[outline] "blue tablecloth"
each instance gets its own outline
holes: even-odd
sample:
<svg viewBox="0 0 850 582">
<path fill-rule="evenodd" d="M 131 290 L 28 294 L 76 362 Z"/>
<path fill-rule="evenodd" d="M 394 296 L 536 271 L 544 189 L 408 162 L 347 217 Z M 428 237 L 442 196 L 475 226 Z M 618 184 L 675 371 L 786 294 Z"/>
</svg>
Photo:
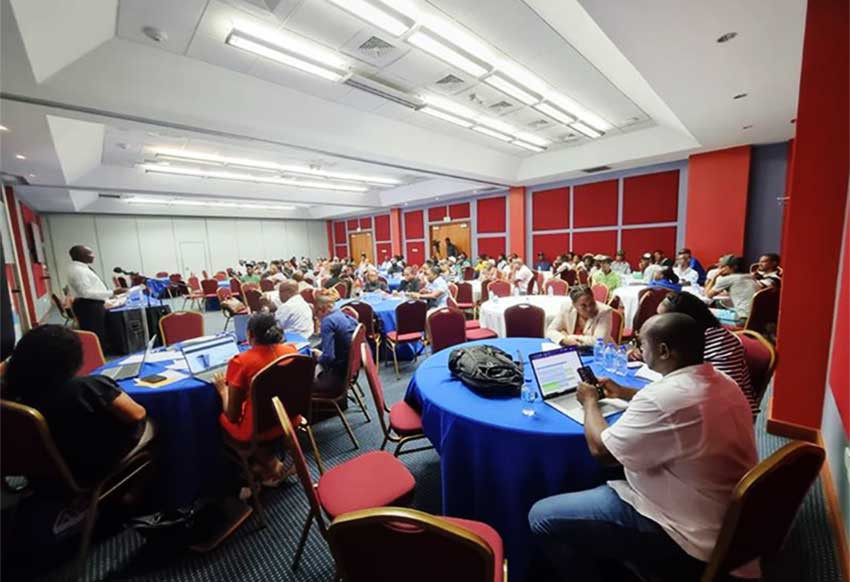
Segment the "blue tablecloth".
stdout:
<svg viewBox="0 0 850 582">
<path fill-rule="evenodd" d="M 186 505 L 201 496 L 214 494 L 229 470 L 233 470 L 221 454 L 222 449 L 219 416 L 221 412 L 221 401 L 212 384 L 188 377 L 159 388 L 151 388 L 137 385 L 134 379 L 119 381 L 121 388 L 146 409 L 149 417 L 155 422 L 158 432 L 158 473 L 153 493 L 160 508 L 174 508 Z M 163 372 L 173 360 L 144 364 L 140 377 Z M 293 343 L 304 342 L 306 338 L 287 332 L 286 340 Z M 120 364 L 123 358 L 111 362 L 92 373 Z M 242 344 L 239 349 L 245 351 L 249 346 Z M 309 346 L 301 351 L 309 355 Z M 180 358 L 180 351 L 175 351 L 175 356 Z"/>
<path fill-rule="evenodd" d="M 166 277 L 151 277 L 147 278 L 146 283 L 147 288 L 151 291 L 152 296 L 160 298 L 168 296 L 168 288 L 171 283 L 170 279 L 167 275 Z"/>
<path fill-rule="evenodd" d="M 402 278 L 399 276 L 387 277 L 387 284 L 390 291 L 395 291 L 399 289 L 402 281 Z"/>
<path fill-rule="evenodd" d="M 340 307 L 352 301 L 357 300 L 367 303 L 372 307 L 376 317 L 381 325 L 381 332 L 385 334 L 390 331 L 394 331 L 397 329 L 395 309 L 400 304 L 406 300 L 405 298 L 387 296 L 380 293 L 367 293 L 356 299 L 350 299 L 338 302 Z M 422 353 L 424 346 L 421 342 L 416 343 L 404 344 L 398 347 L 397 351 L 397 355 L 400 360 L 413 360 L 414 356 Z M 385 352 L 380 356 L 383 358 L 393 358 L 391 352 Z"/>
<path fill-rule="evenodd" d="M 494 527 L 503 536 L 512 582 L 525 580 L 532 551 L 527 515 L 534 502 L 550 495 L 593 487 L 605 480 L 604 470 L 589 453 L 581 425 L 545 404 L 538 404 L 535 417 L 524 416 L 521 411 L 523 405 L 519 397 L 503 399 L 487 399 L 479 396 L 451 377 L 447 364 L 451 349 L 438 352 L 421 363 L 409 385 L 405 400 L 421 409 L 425 433 L 440 455 L 443 511 L 445 515 L 481 520 Z M 518 349 L 523 357 L 526 382 L 537 388 L 527 354 L 541 351 L 541 339 L 513 338 L 469 342 L 495 345 L 515 357 Z M 630 369 L 628 377 L 613 377 L 619 384 L 635 387 L 645 385 Z M 596 364 L 591 364 L 597 376 L 607 375 Z"/>
<path fill-rule="evenodd" d="M 158 307 L 166 304 L 162 301 L 154 297 L 143 296 L 136 296 L 128 297 L 127 301 L 120 307 L 110 309 L 110 311 L 115 311 L 115 312 L 133 309 L 139 309 L 143 307 Z"/>
</svg>

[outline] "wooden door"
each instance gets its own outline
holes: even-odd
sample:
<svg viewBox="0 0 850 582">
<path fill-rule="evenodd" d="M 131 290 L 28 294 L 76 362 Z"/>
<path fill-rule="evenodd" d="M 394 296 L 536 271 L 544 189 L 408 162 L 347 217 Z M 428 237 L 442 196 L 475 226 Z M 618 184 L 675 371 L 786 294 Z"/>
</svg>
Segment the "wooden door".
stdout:
<svg viewBox="0 0 850 582">
<path fill-rule="evenodd" d="M 374 256 L 372 236 L 371 232 L 362 232 L 360 233 L 353 233 L 349 235 L 349 239 L 350 257 L 359 264 L 361 253 L 365 253 L 370 262 L 374 264 Z"/>
<path fill-rule="evenodd" d="M 459 253 L 463 252 L 469 257 L 471 254 L 470 230 L 468 222 L 455 222 L 451 223 L 444 223 L 431 226 L 430 230 L 431 238 L 429 244 L 436 240 L 440 240 L 440 258 L 446 258 L 445 238 L 449 237 L 457 248 Z M 431 251 L 432 257 L 434 252 L 434 248 L 432 246 Z"/>
</svg>

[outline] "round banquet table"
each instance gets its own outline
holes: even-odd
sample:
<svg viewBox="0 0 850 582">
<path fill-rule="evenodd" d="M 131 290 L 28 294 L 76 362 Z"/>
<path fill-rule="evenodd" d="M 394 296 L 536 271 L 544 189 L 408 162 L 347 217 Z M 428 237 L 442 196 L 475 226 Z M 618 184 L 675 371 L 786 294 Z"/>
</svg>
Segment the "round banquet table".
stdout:
<svg viewBox="0 0 850 582">
<path fill-rule="evenodd" d="M 479 315 L 481 327 L 494 330 L 499 337 L 505 337 L 505 330 L 504 313 L 507 308 L 522 303 L 529 303 L 543 308 L 546 313 L 545 327 L 549 325 L 558 314 L 564 304 L 570 304 L 569 296 L 529 295 L 497 298 L 491 299 L 481 304 Z"/>
<path fill-rule="evenodd" d="M 534 502 L 547 496 L 590 488 L 605 481 L 606 472 L 588 452 L 582 425 L 541 402 L 536 405 L 537 413 L 532 417 L 523 416 L 520 397 L 489 399 L 479 396 L 451 377 L 447 364 L 451 349 L 440 351 L 421 363 L 407 389 L 405 400 L 421 410 L 424 432 L 440 456 L 443 514 L 485 521 L 499 532 L 504 540 L 512 581 L 525 580 L 533 550 L 527 515 Z M 527 355 L 541 351 L 541 339 L 508 338 L 473 342 L 461 345 L 487 344 L 497 346 L 516 358 L 517 349 L 522 354 L 526 381 L 531 387 L 538 388 Z M 591 364 L 597 376 L 607 375 L 623 385 L 639 388 L 647 383 L 635 377 L 631 368 L 627 377 L 605 374 L 588 356 L 583 361 Z M 609 424 L 620 416 L 608 417 Z"/>
<path fill-rule="evenodd" d="M 382 334 L 397 330 L 395 308 L 407 299 L 400 296 L 392 296 L 376 292 L 374 293 L 364 293 L 358 298 L 343 300 L 337 304 L 341 307 L 352 301 L 358 300 L 367 303 L 371 306 L 380 325 Z M 412 360 L 423 351 L 424 345 L 420 342 L 415 343 L 403 344 L 397 347 L 397 355 L 400 360 Z M 392 358 L 391 352 L 382 350 L 381 358 Z M 386 343 L 381 344 L 386 347 Z"/>
<path fill-rule="evenodd" d="M 620 287 L 614 290 L 613 296 L 619 297 L 624 310 L 625 324 L 625 328 L 632 328 L 635 315 L 636 315 L 639 303 L 638 298 L 640 291 L 649 287 L 644 284 L 628 284 L 630 285 Z M 704 302 L 708 304 L 712 301 L 706 296 L 702 287 L 692 285 L 682 286 L 682 291 L 690 293 L 697 296 Z"/>
<path fill-rule="evenodd" d="M 212 384 L 191 377 L 186 369 L 178 370 L 187 377 L 161 387 L 150 387 L 138 385 L 135 378 L 118 381 L 121 388 L 145 409 L 157 427 L 157 474 L 154 494 L 159 507 L 172 509 L 190 504 L 201 496 L 214 494 L 227 473 L 226 461 L 221 454 L 222 446 L 219 421 L 222 403 Z M 178 349 L 160 350 L 175 355 L 173 359 L 144 363 L 139 377 L 160 374 L 176 361 L 184 359 Z M 293 343 L 306 342 L 305 338 L 287 332 L 285 341 Z M 112 361 L 91 373 L 96 374 L 101 371 L 121 364 L 124 358 Z M 246 351 L 250 346 L 242 343 L 239 351 Z M 301 351 L 309 356 L 310 351 L 308 346 Z"/>
</svg>

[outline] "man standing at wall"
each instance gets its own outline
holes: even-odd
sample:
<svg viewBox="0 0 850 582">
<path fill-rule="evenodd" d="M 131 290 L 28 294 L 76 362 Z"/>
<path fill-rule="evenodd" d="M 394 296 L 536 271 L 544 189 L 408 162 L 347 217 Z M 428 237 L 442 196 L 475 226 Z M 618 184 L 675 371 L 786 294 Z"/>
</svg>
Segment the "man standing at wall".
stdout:
<svg viewBox="0 0 850 582">
<path fill-rule="evenodd" d="M 106 347 L 105 316 L 105 301 L 118 295 L 126 293 L 127 289 L 119 288 L 110 291 L 91 266 L 95 258 L 94 252 L 89 247 L 82 245 L 76 245 L 68 251 L 72 260 L 67 273 L 67 279 L 71 292 L 74 297 L 73 308 L 81 330 L 90 331 L 97 335 L 102 346 Z"/>
</svg>

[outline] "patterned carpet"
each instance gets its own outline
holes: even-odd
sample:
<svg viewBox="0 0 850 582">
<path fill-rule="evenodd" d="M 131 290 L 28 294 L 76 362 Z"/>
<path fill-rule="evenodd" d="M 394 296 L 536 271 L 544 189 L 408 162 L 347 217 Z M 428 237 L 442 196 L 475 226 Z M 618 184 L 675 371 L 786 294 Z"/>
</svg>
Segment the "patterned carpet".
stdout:
<svg viewBox="0 0 850 582">
<path fill-rule="evenodd" d="M 233 580 L 243 582 L 266 582 L 270 580 L 324 582 L 332 579 L 333 569 L 328 548 L 314 526 L 298 571 L 292 572 L 290 565 L 308 508 L 303 489 L 293 479 L 276 490 L 265 490 L 262 495 L 269 523 L 267 528 L 260 530 L 258 519 L 254 515 L 216 551 L 201 555 L 187 550 L 153 551 L 135 531 L 125 530 L 98 539 L 93 546 L 87 565 L 84 581 L 213 582 Z M 826 521 L 824 501 L 820 480 L 807 497 L 795 523 L 784 552 L 775 562 L 764 564 L 764 580 L 771 582 L 836 582 L 841 579 L 835 546 Z M 361 446 L 360 450 L 354 450 L 338 419 L 332 418 L 315 425 L 316 438 L 326 466 L 336 465 L 364 451 L 377 450 L 383 437 L 377 422 L 366 423 L 362 414 L 350 406 L 347 414 Z M 416 492 L 413 507 L 438 514 L 441 506 L 439 458 L 433 450 L 403 455 L 402 460 L 416 478 Z M 403 365 L 401 381 L 396 381 L 391 366 L 380 368 L 387 400 L 390 404 L 402 398 L 416 364 Z M 762 414 L 757 422 L 757 437 L 760 456 L 767 456 L 785 444 L 786 440 L 766 433 L 764 429 L 765 420 Z M 33 568 L 4 573 L 4 579 L 49 580 L 56 570 L 36 573 Z M 220 329 L 224 322 L 219 313 L 209 313 L 207 317 L 207 333 Z M 368 399 L 370 411 L 374 410 L 374 403 Z"/>
</svg>

